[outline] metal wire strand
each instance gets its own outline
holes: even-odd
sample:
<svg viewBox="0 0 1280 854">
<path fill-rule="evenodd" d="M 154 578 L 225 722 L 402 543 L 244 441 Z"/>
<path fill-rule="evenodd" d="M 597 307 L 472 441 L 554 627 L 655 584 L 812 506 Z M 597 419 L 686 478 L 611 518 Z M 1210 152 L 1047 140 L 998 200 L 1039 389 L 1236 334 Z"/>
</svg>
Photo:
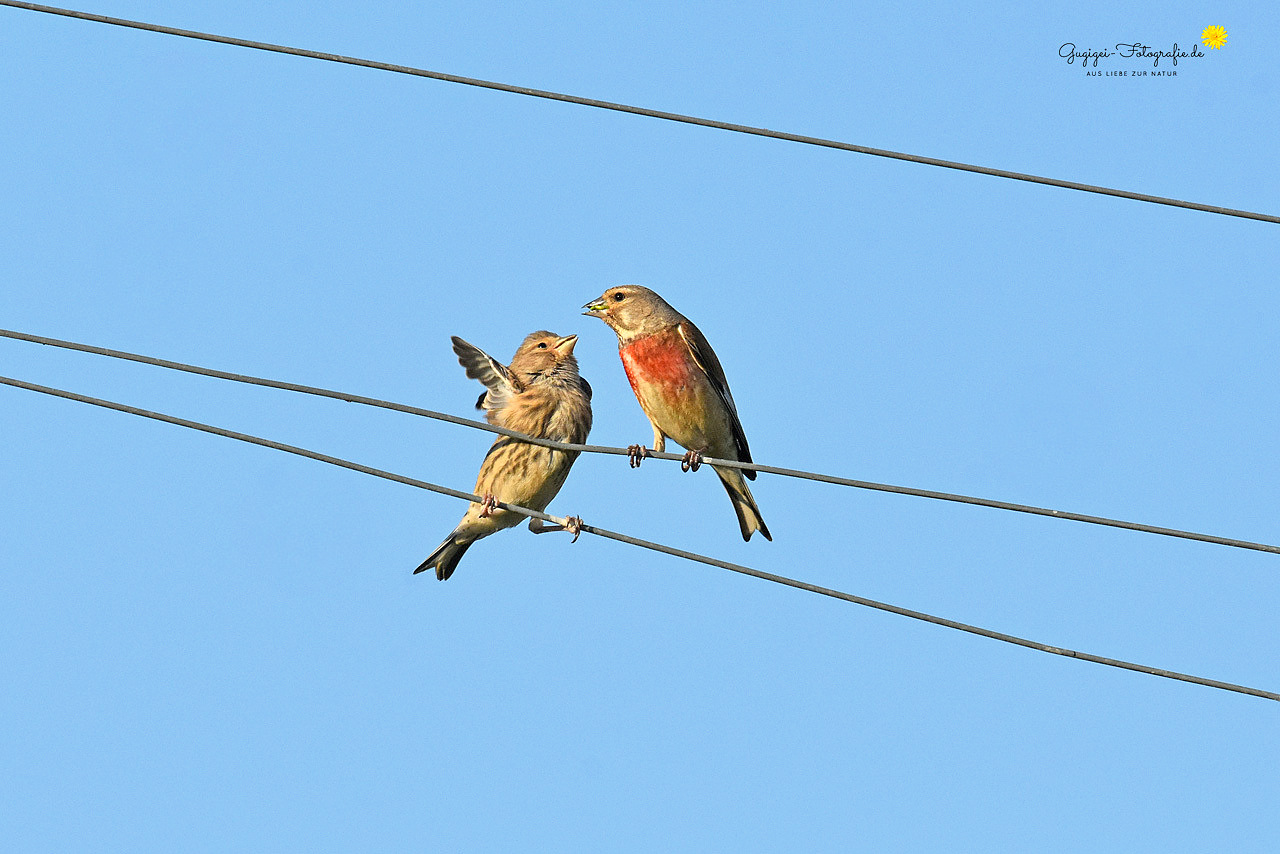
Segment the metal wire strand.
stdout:
<svg viewBox="0 0 1280 854">
<path fill-rule="evenodd" d="M 8 338 L 136 362 L 226 380 L 341 400 L 439 420 L 514 438 L 545 447 L 589 453 L 626 456 L 630 450 L 620 447 L 565 443 L 530 436 L 505 428 L 445 413 L 344 392 L 238 374 L 127 352 L 9 330 L 0 329 L 0 337 Z M 1280 555 L 1280 546 L 1072 512 L 945 492 L 852 479 L 826 474 L 774 466 L 707 457 L 702 462 L 716 466 L 749 469 L 765 473 L 861 489 L 933 499 L 1117 528 Z M 650 458 L 681 462 L 684 455 L 646 451 Z"/>
<path fill-rule="evenodd" d="M 1163 205 L 1280 224 L 1280 216 L 1223 207 L 952 161 L 710 119 L 439 72 L 419 68 L 148 23 L 14 0 L 0 0 L 0 5 L 117 26 L 241 47 L 369 68 L 471 86 L 728 131 L 956 170 Z"/>
<path fill-rule="evenodd" d="M 1280 702 L 1279 693 L 1063 648 L 870 599 L 627 535 L 583 523 L 583 532 L 806 591 L 944 627 L 1052 654 Z M 0 376 L 1 384 L 151 419 L 285 452 L 467 501 L 479 503 L 481 496 L 371 467 L 295 446 L 157 412 L 6 377 Z M 497 507 L 530 517 L 563 525 L 568 520 L 542 512 L 498 501 Z"/>
</svg>

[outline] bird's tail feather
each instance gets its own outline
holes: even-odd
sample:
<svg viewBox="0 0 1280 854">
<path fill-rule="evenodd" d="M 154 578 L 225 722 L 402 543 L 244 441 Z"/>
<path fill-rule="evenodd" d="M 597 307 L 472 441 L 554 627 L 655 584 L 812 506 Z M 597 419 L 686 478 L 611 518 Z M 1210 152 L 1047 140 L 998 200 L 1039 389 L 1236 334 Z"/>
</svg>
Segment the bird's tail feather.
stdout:
<svg viewBox="0 0 1280 854">
<path fill-rule="evenodd" d="M 430 568 L 435 568 L 437 579 L 442 581 L 450 578 L 464 554 L 474 541 L 461 542 L 456 533 L 451 533 L 413 573 L 420 573 Z"/>
<path fill-rule="evenodd" d="M 749 541 L 753 533 L 758 530 L 767 541 L 772 541 L 772 537 L 761 515 L 758 507 L 739 469 L 715 469 L 730 498 L 737 516 L 744 541 Z"/>
</svg>

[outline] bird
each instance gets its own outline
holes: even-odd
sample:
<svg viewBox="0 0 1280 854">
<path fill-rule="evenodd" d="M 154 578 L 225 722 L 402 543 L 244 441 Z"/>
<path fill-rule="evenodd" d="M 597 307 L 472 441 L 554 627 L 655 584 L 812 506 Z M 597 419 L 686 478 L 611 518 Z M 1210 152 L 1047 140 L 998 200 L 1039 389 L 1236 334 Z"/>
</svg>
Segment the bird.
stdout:
<svg viewBox="0 0 1280 854">
<path fill-rule="evenodd" d="M 479 348 L 456 336 L 451 338 L 454 351 L 468 378 L 477 379 L 487 387 L 476 402 L 489 423 L 540 438 L 580 444 L 586 440 L 592 424 L 590 384 L 579 373 L 573 352 L 579 337 L 540 330 L 527 335 L 507 367 Z M 495 506 L 498 501 L 543 511 L 563 485 L 579 453 L 542 447 L 507 436 L 497 437 L 481 464 L 474 492 L 483 496 L 483 501 L 471 504 L 457 526 L 415 571 L 415 575 L 433 567 L 439 580 L 450 579 L 463 555 L 475 541 L 520 523 L 524 516 Z M 529 528 L 534 534 L 568 529 L 576 540 L 583 522 L 577 517 L 569 517 L 564 525 L 549 525 L 530 517 Z"/>
<path fill-rule="evenodd" d="M 642 409 L 653 427 L 655 452 L 664 452 L 667 437 L 687 449 L 681 468 L 696 471 L 703 456 L 751 463 L 748 443 L 721 364 L 702 332 L 654 291 L 638 285 L 622 285 L 607 289 L 601 296 L 585 305 L 583 314 L 599 318 L 617 333 L 620 355 L 628 380 Z M 755 480 L 755 470 L 712 466 L 725 488 L 734 507 L 745 542 L 758 530 L 769 541 L 773 540 L 745 480 Z M 647 452 L 640 444 L 630 447 L 632 467 L 638 466 Z"/>
</svg>

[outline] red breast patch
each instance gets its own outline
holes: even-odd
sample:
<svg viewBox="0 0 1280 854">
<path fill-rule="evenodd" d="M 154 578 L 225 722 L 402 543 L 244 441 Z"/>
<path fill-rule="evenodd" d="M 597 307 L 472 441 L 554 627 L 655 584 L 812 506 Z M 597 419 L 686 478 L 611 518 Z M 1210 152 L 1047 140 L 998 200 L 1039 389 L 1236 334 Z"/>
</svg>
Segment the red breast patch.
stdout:
<svg viewBox="0 0 1280 854">
<path fill-rule="evenodd" d="M 638 384 L 656 384 L 668 389 L 688 384 L 695 375 L 697 368 L 682 337 L 675 329 L 636 340 L 620 349 L 620 356 L 633 390 L 639 391 Z"/>
</svg>

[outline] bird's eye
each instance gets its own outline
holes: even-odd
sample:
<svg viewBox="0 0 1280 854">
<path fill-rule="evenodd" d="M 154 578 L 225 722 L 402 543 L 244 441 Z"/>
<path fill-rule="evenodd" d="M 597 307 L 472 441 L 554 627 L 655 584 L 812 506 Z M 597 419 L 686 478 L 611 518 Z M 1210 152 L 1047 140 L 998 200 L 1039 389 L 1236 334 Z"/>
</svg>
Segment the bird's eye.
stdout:
<svg viewBox="0 0 1280 854">
<path fill-rule="evenodd" d="M 616 293 L 613 298 L 617 302 L 623 301 L 625 298 L 625 294 L 621 293 Z"/>
<path fill-rule="evenodd" d="M 547 344 L 546 342 L 542 342 L 538 344 L 538 348 L 541 349 L 546 349 L 548 345 Z"/>
</svg>

